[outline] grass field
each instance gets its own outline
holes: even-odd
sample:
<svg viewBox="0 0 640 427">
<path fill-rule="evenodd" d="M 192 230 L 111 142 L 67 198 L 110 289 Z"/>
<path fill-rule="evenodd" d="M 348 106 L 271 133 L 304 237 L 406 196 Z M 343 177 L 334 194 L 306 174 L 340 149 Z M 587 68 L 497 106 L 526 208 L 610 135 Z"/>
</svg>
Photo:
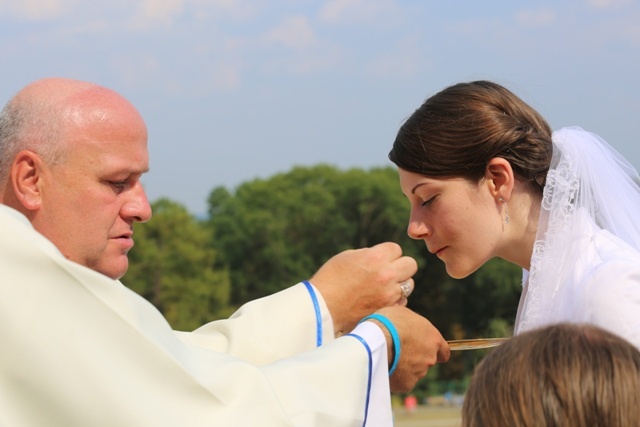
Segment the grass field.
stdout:
<svg viewBox="0 0 640 427">
<path fill-rule="evenodd" d="M 394 411 L 394 427 L 461 427 L 461 407 L 436 407 L 420 405 L 415 412 L 411 414 L 407 414 L 403 408 L 396 408 Z"/>
</svg>

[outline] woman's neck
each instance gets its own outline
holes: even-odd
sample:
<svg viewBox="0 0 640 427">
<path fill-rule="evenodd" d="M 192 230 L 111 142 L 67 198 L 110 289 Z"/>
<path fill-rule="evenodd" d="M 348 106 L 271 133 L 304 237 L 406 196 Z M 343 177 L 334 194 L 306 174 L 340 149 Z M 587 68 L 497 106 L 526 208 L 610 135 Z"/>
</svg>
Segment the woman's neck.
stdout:
<svg viewBox="0 0 640 427">
<path fill-rule="evenodd" d="M 509 203 L 510 217 L 510 230 L 507 247 L 507 255 L 503 258 L 529 271 L 535 242 L 536 241 L 542 196 L 532 191 L 515 191 Z"/>
</svg>

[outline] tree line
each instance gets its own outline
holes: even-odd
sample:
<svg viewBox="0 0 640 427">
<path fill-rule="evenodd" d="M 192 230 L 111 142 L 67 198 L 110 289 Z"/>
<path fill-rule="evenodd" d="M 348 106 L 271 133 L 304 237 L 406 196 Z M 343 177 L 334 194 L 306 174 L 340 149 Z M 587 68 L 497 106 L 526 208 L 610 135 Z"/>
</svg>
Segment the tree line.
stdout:
<svg viewBox="0 0 640 427">
<path fill-rule="evenodd" d="M 208 216 L 199 219 L 178 203 L 164 198 L 152 203 L 154 215 L 149 223 L 135 226 L 136 245 L 130 254 L 130 268 L 122 282 L 147 299 L 163 313 L 174 329 L 191 330 L 209 321 L 227 317 L 243 303 L 281 290 L 309 277 L 330 257 L 345 249 L 365 247 L 388 241 L 400 243 L 404 253 L 417 259 L 419 270 L 414 277 L 416 287 L 409 301 L 409 307 L 428 318 L 447 339 L 506 336 L 511 334 L 521 288 L 521 270 L 502 260 L 493 260 L 465 279 L 458 280 L 448 277 L 442 262 L 427 251 L 423 242 L 410 239 L 406 233 L 410 205 L 400 190 L 396 169 L 389 167 L 341 170 L 328 164 L 297 168 L 268 178 L 248 181 L 231 190 L 224 187 L 214 187 L 208 198 Z M 448 391 L 463 392 L 474 366 L 483 355 L 483 350 L 453 353 L 450 362 L 432 369 L 415 391 L 423 395 Z"/>
</svg>

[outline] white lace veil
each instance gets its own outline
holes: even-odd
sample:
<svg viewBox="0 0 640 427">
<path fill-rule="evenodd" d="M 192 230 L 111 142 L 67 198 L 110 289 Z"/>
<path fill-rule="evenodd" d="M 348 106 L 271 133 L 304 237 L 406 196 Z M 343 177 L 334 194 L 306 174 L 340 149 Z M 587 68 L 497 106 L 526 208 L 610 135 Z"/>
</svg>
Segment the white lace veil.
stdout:
<svg viewBox="0 0 640 427">
<path fill-rule="evenodd" d="M 614 149 L 597 135 L 577 127 L 561 128 L 552 134 L 553 155 L 544 190 L 537 234 L 527 283 L 527 272 L 525 271 L 525 284 L 516 322 L 515 333 L 519 333 L 545 324 L 550 312 L 557 308 L 559 291 L 562 286 L 567 286 L 572 277 L 572 271 L 580 254 L 580 246 L 573 243 L 584 233 L 585 217 L 598 227 L 609 231 L 640 252 L 640 179 L 636 170 Z"/>
</svg>

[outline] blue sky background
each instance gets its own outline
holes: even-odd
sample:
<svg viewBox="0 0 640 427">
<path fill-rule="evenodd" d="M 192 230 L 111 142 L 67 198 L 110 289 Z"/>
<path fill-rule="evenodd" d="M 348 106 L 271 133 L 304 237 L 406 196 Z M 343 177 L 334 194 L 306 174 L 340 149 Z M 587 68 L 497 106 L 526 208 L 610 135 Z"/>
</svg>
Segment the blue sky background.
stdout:
<svg viewBox="0 0 640 427">
<path fill-rule="evenodd" d="M 0 0 L 0 100 L 2 104 L 29 81 L 48 76 L 62 76 L 91 81 L 114 89 L 133 101 L 145 118 L 150 132 L 151 171 L 144 180 L 151 201 L 164 195 L 186 206 L 193 214 L 205 213 L 208 193 L 216 186 L 234 187 L 256 177 L 265 178 L 298 165 L 313 165 L 324 161 L 342 168 L 390 165 L 386 157 L 399 125 L 426 97 L 453 83 L 486 78 L 507 86 L 540 111 L 554 128 L 575 124 L 598 133 L 640 169 L 640 137 L 636 125 L 640 119 L 640 0 L 489 1 L 357 0 Z"/>
</svg>

